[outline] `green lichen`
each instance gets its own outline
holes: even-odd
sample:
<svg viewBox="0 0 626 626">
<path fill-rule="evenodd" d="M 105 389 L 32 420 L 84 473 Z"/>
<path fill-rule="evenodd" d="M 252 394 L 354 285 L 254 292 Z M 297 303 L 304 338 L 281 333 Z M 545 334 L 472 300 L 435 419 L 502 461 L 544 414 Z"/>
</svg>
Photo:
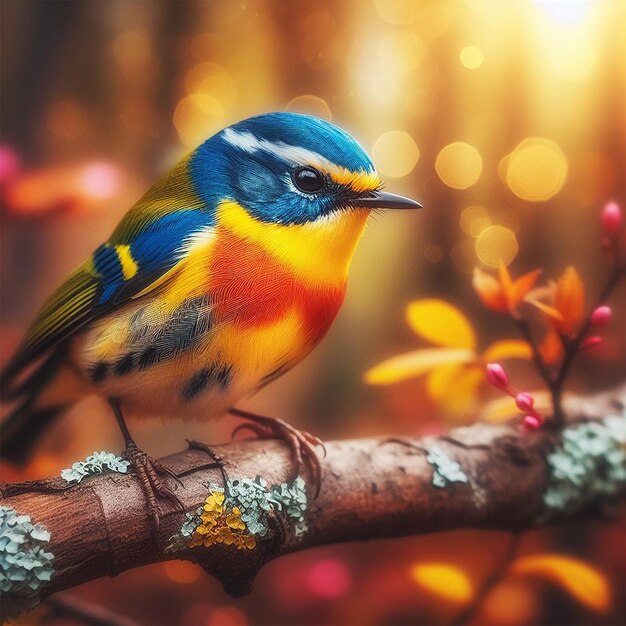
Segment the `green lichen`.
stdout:
<svg viewBox="0 0 626 626">
<path fill-rule="evenodd" d="M 44 549 L 50 540 L 50 532 L 41 524 L 33 524 L 29 515 L 18 515 L 14 508 L 0 506 L 0 590 L 2 594 L 2 620 L 15 617 L 31 609 L 39 603 L 39 593 L 44 584 L 51 580 L 54 570 L 52 564 L 53 554 Z"/>
<path fill-rule="evenodd" d="M 463 483 L 468 483 L 468 477 L 462 470 L 459 464 L 447 456 L 441 449 L 436 446 L 432 446 L 428 451 L 427 460 L 430 465 L 433 466 L 433 473 L 432 484 L 441 489 L 450 483 L 458 482 Z"/>
<path fill-rule="evenodd" d="M 70 468 L 62 470 L 61 477 L 70 483 L 73 482 L 79 483 L 87 476 L 109 472 L 126 473 L 130 464 L 130 462 L 118 456 L 111 452 L 102 451 L 100 452 L 95 452 L 84 460 L 74 463 Z"/>
<path fill-rule="evenodd" d="M 626 482 L 626 452 L 624 448 L 626 441 L 626 422 L 623 416 L 608 416 L 603 421 L 587 422 L 563 430 L 561 444 L 547 456 L 550 473 L 550 482 L 543 496 L 543 502 L 550 515 L 562 512 L 572 513 L 582 509 L 596 501 L 616 495 L 623 489 Z"/>
<path fill-rule="evenodd" d="M 304 480 L 300 477 L 289 483 L 283 483 L 269 487 L 266 480 L 258 476 L 253 479 L 243 477 L 227 481 L 225 489 L 213 484 L 206 485 L 209 492 L 207 502 L 211 502 L 211 511 L 207 511 L 206 505 L 186 514 L 186 518 L 181 527 L 180 536 L 173 536 L 169 551 L 184 549 L 192 544 L 196 545 L 199 533 L 203 534 L 204 544 L 211 543 L 209 534 L 229 541 L 217 541 L 213 543 L 226 543 L 230 542 L 229 533 L 214 522 L 222 518 L 215 516 L 213 500 L 223 493 L 218 512 L 227 516 L 235 514 L 235 518 L 224 517 L 231 520 L 234 527 L 237 518 L 246 526 L 240 529 L 247 535 L 253 537 L 254 541 L 239 542 L 245 547 L 256 546 L 256 539 L 268 538 L 271 534 L 269 523 L 269 513 L 281 512 L 291 525 L 296 538 L 302 537 L 308 530 L 305 520 L 305 515 L 308 505 Z"/>
</svg>

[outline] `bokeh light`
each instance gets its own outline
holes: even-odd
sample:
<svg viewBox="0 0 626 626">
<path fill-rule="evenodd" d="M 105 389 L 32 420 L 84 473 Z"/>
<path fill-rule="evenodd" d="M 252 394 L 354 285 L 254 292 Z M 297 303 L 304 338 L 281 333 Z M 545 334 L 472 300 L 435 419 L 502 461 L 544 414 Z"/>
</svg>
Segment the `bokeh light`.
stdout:
<svg viewBox="0 0 626 626">
<path fill-rule="evenodd" d="M 468 69 L 477 69 L 483 64 L 484 58 L 484 54 L 480 48 L 473 46 L 467 46 L 462 49 L 459 56 L 462 65 Z"/>
<path fill-rule="evenodd" d="M 437 263 L 441 261 L 443 257 L 443 252 L 440 246 L 433 244 L 428 244 L 424 249 L 424 256 L 426 260 L 430 263 Z"/>
<path fill-rule="evenodd" d="M 398 31 L 388 35 L 381 40 L 378 49 L 377 55 L 384 66 L 392 68 L 394 73 L 399 73 L 403 72 L 408 73 L 413 71 L 423 62 L 425 55 L 425 49 L 423 44 L 419 37 L 414 33 L 409 31 Z"/>
<path fill-rule="evenodd" d="M 499 267 L 501 263 L 508 266 L 516 256 L 519 250 L 519 245 L 515 233 L 511 230 L 505 227 L 498 225 L 491 225 L 484 229 L 477 237 L 475 243 L 475 247 L 476 255 L 482 263 L 492 267 Z"/>
<path fill-rule="evenodd" d="M 481 206 L 475 205 L 470 205 L 463 210 L 460 217 L 460 227 L 465 233 L 473 237 L 478 237 L 485 228 L 491 224 L 491 218 L 487 210 Z"/>
<path fill-rule="evenodd" d="M 75 139 L 81 136 L 87 128 L 88 124 L 88 116 L 84 110 L 77 101 L 69 99 L 62 99 L 53 103 L 48 110 L 46 120 L 48 129 L 53 133 L 61 137 L 68 139 Z"/>
<path fill-rule="evenodd" d="M 232 77 L 224 68 L 217 64 L 212 62 L 203 62 L 196 65 L 190 69 L 185 78 L 185 87 L 189 95 L 204 96 L 209 96 L 218 101 L 223 109 L 227 109 L 235 105 L 238 97 L 238 92 L 235 81 Z"/>
<path fill-rule="evenodd" d="M 10 146 L 0 145 L 0 182 L 8 180 L 16 176 L 20 169 L 20 159 L 16 152 Z"/>
<path fill-rule="evenodd" d="M 79 184 L 85 195 L 100 199 L 111 197 L 117 192 L 120 184 L 120 177 L 118 169 L 112 164 L 102 162 L 88 165 L 84 168 L 80 176 Z"/>
<path fill-rule="evenodd" d="M 331 121 L 332 121 L 332 113 L 330 107 L 324 99 L 318 96 L 310 94 L 297 96 L 288 102 L 284 110 L 307 114 Z"/>
<path fill-rule="evenodd" d="M 177 583 L 186 584 L 190 584 L 200 579 L 201 571 L 199 566 L 188 561 L 178 560 L 172 560 L 164 563 L 163 567 L 166 574 L 169 579 Z"/>
<path fill-rule="evenodd" d="M 558 193 L 562 188 L 566 180 L 568 169 L 568 161 L 560 148 L 554 141 L 543 138 L 535 137 L 525 139 L 517 146 L 509 156 L 508 160 L 503 162 L 502 167 L 506 169 L 506 183 L 512 192 L 520 198 L 532 202 L 540 202 L 548 200 Z"/>
<path fill-rule="evenodd" d="M 350 572 L 346 566 L 342 561 L 335 559 L 323 559 L 314 564 L 311 568 L 308 575 L 308 583 L 309 587 L 314 594 L 323 598 L 337 598 L 345 595 L 350 588 L 351 584 L 351 577 Z"/>
<path fill-rule="evenodd" d="M 419 3 L 405 0 L 374 0 L 374 6 L 381 17 L 390 24 L 399 25 L 405 25 L 414 22 L 418 17 L 420 13 Z"/>
<path fill-rule="evenodd" d="M 379 172 L 387 176 L 398 178 L 405 176 L 413 170 L 419 158 L 420 154 L 419 150 L 415 142 L 409 134 L 404 131 L 394 130 L 383 134 L 377 139 L 372 148 L 372 157 Z"/>
<path fill-rule="evenodd" d="M 173 118 L 174 125 L 182 143 L 189 148 L 195 147 L 224 126 L 224 112 L 222 106 L 214 97 L 204 94 L 196 94 L 183 98 L 176 107 Z"/>
<path fill-rule="evenodd" d="M 482 169 L 482 160 L 480 155 L 476 148 L 468 143 L 460 142 L 454 142 L 443 147 L 437 157 L 435 163 L 435 168 L 437 173 L 441 179 L 447 186 L 457 189 L 465 189 L 475 184 L 481 175 Z"/>
<path fill-rule="evenodd" d="M 215 609 L 209 613 L 206 623 L 206 626 L 248 626 L 249 622 L 248 618 L 245 612 L 239 608 L 231 605 L 225 605 Z"/>
</svg>

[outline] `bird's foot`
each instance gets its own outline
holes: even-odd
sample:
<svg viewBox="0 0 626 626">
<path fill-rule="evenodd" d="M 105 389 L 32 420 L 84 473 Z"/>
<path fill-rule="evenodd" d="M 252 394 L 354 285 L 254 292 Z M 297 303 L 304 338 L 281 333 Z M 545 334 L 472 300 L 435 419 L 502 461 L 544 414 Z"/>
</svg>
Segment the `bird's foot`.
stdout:
<svg viewBox="0 0 626 626">
<path fill-rule="evenodd" d="M 285 442 L 290 447 L 293 463 L 293 478 L 298 476 L 303 464 L 310 473 L 314 489 L 314 499 L 318 496 L 320 491 L 322 474 L 321 465 L 315 447 L 321 447 L 325 456 L 326 450 L 321 439 L 305 431 L 299 430 L 280 419 L 262 416 L 233 408 L 230 412 L 234 415 L 253 423 L 244 423 L 235 428 L 232 434 L 233 438 L 241 430 L 250 430 L 260 438 L 277 438 Z"/>
<path fill-rule="evenodd" d="M 152 522 L 152 529 L 156 539 L 160 524 L 161 510 L 157 499 L 172 501 L 181 511 L 185 508 L 178 496 L 165 484 L 162 477 L 168 476 L 183 485 L 177 475 L 158 460 L 154 459 L 141 450 L 133 443 L 128 443 L 124 455 L 131 465 L 139 479 L 147 501 L 148 514 Z"/>
</svg>

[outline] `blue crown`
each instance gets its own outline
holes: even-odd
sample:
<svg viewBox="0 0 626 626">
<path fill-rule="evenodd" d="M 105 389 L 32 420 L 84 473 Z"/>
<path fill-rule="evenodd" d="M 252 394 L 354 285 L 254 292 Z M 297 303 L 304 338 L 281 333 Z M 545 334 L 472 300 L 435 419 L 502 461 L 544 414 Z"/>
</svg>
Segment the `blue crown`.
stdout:
<svg viewBox="0 0 626 626">
<path fill-rule="evenodd" d="M 252 117 L 231 126 L 211 137 L 196 149 L 190 161 L 190 174 L 197 193 L 204 201 L 208 210 L 213 212 L 222 200 L 235 200 L 261 220 L 282 223 L 301 223 L 312 220 L 337 208 L 339 200 L 337 194 L 321 194 L 317 197 L 301 197 L 290 186 L 290 174 L 299 166 L 310 165 L 321 160 L 354 172 L 374 172 L 373 163 L 362 147 L 345 131 L 329 122 L 306 115 L 287 112 L 275 112 Z"/>
</svg>

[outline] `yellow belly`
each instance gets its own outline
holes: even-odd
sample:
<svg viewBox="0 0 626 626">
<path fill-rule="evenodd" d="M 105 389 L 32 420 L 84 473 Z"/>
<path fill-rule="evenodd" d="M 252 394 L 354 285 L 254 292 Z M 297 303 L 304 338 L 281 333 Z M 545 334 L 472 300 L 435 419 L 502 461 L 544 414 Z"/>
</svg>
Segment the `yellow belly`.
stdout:
<svg viewBox="0 0 626 626">
<path fill-rule="evenodd" d="M 275 322 L 259 327 L 240 328 L 236 323 L 222 324 L 210 332 L 196 346 L 169 359 L 146 368 L 118 374 L 110 367 L 101 380 L 93 381 L 94 363 L 118 363 L 134 348 L 129 339 L 132 318 L 137 311 L 137 306 L 125 308 L 110 319 L 106 318 L 89 328 L 75 343 L 72 350 L 72 360 L 93 392 L 106 396 L 119 398 L 128 414 L 192 416 L 204 419 L 218 417 L 242 398 L 252 393 L 303 358 L 314 346 L 305 340 L 300 313 L 294 307 Z M 190 392 L 190 385 L 201 372 L 222 373 L 227 370 L 227 381 L 209 380 L 195 394 Z"/>
</svg>

